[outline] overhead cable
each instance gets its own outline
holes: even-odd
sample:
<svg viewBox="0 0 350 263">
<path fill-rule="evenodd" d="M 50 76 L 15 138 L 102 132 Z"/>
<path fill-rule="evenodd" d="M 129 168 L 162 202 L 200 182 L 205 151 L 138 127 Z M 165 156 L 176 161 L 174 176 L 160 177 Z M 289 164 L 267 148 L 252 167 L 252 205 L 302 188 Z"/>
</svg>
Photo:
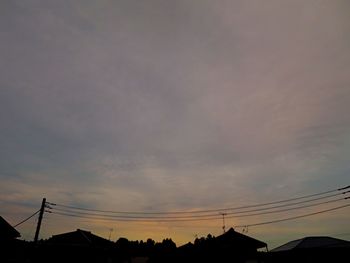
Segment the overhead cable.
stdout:
<svg viewBox="0 0 350 263">
<path fill-rule="evenodd" d="M 37 211 L 33 214 L 32 215 L 25 219 L 13 226 L 15 228 L 23 223 L 27 221 L 41 211 L 39 210 Z"/>
<path fill-rule="evenodd" d="M 238 225 L 234 226 L 235 228 L 246 227 L 256 226 L 270 224 L 286 221 L 291 220 L 293 220 L 306 217 L 324 213 L 340 209 L 350 206 L 350 204 L 346 204 L 348 205 L 344 205 L 316 212 L 292 217 L 280 219 L 269 221 L 261 222 L 252 224 Z"/>
<path fill-rule="evenodd" d="M 199 221 L 205 221 L 216 220 L 221 219 L 221 214 L 214 214 L 209 216 L 203 217 L 195 217 L 195 215 L 192 217 L 179 217 L 175 218 L 163 217 L 150 217 L 140 216 L 108 215 L 85 214 L 83 212 L 79 213 L 75 213 L 70 211 L 52 211 L 52 213 L 64 216 L 76 217 L 80 218 L 100 220 L 107 221 L 124 221 L 129 222 L 133 221 L 140 222 L 176 222 Z M 233 218 L 254 216 L 266 214 L 287 212 L 288 211 L 317 206 L 340 201 L 344 199 L 336 199 L 338 200 L 333 200 L 325 202 L 320 202 L 316 204 L 308 205 L 297 207 L 266 212 L 260 213 L 249 214 L 236 216 L 228 216 L 225 218 Z"/>
<path fill-rule="evenodd" d="M 216 212 L 229 211 L 240 210 L 250 208 L 265 206 L 282 203 L 285 203 L 298 200 L 305 199 L 317 196 L 326 195 L 326 194 L 344 190 L 350 188 L 350 185 L 345 187 L 339 188 L 327 191 L 317 193 L 308 195 L 301 196 L 293 198 L 280 200 L 271 202 L 254 204 L 252 205 L 241 206 L 235 207 L 229 207 L 217 209 L 198 210 L 192 211 L 182 211 L 160 212 L 152 212 L 130 211 L 116 211 L 106 210 L 92 209 L 73 206 L 62 204 L 56 203 L 52 203 L 48 202 L 49 205 L 60 207 L 77 210 L 95 212 L 105 213 L 122 214 L 147 215 L 151 215 L 182 214 L 190 214 L 203 213 Z M 350 191 L 345 191 L 347 192 L 342 192 L 342 194 L 348 193 Z M 337 193 L 333 196 L 338 195 Z M 331 195 L 327 197 L 331 197 Z M 287 204 L 283 205 L 286 206 Z"/>
<path fill-rule="evenodd" d="M 350 192 L 350 190 L 346 192 L 338 193 L 330 195 L 320 197 L 307 200 L 290 203 L 274 206 L 260 208 L 241 211 L 231 212 L 227 211 L 229 210 L 223 210 L 219 212 L 225 211 L 225 213 L 229 215 L 242 214 L 250 212 L 253 212 L 269 210 L 283 207 L 292 206 L 308 203 L 323 199 L 326 199 L 340 195 Z M 115 214 L 117 213 L 96 212 L 95 211 L 89 212 L 79 212 L 83 210 L 78 209 L 66 208 L 59 208 L 55 207 L 54 209 L 60 211 L 68 212 L 72 212 L 82 214 L 100 215 L 111 214 Z M 208 212 L 205 214 L 195 214 L 188 216 L 182 215 L 184 216 L 166 216 L 166 217 L 170 218 L 174 218 L 195 217 L 204 217 L 213 215 L 214 212 Z M 133 217 L 135 217 L 130 215 L 136 215 L 133 213 L 131 213 L 127 216 Z M 217 215 L 216 211 L 214 215 Z M 126 215 L 124 212 L 122 215 Z M 166 214 L 160 214 L 163 215 L 168 215 Z M 141 214 L 144 215 L 148 215 L 146 214 Z M 84 210 L 82 211 L 86 211 L 88 210 Z M 161 217 L 163 216 L 158 216 Z"/>
</svg>

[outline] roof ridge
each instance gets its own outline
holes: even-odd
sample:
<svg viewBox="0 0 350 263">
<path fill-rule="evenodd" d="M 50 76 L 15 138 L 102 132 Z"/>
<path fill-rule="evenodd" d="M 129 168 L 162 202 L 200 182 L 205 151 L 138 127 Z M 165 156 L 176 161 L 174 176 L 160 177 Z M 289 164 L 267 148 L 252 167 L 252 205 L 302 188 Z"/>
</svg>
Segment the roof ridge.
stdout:
<svg viewBox="0 0 350 263">
<path fill-rule="evenodd" d="M 92 239 L 91 241 L 86 234 L 87 233 L 91 234 L 91 232 L 86 231 L 79 229 L 76 230 L 80 233 L 81 233 L 82 236 L 90 243 L 92 243 Z"/>
</svg>

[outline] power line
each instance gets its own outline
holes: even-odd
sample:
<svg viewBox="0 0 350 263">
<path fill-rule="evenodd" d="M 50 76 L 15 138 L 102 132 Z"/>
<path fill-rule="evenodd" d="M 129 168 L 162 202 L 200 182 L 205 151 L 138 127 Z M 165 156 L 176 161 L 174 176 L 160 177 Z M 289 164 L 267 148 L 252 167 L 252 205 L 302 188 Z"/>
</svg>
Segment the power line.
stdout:
<svg viewBox="0 0 350 263">
<path fill-rule="evenodd" d="M 173 218 L 175 222 L 178 218 L 179 220 L 192 219 L 194 221 L 199 218 L 217 219 L 218 215 L 222 215 L 222 213 L 218 214 L 214 214 L 198 215 L 196 214 L 188 216 L 189 215 L 179 216 L 143 216 L 127 215 L 123 214 L 123 215 L 100 214 L 92 213 L 77 211 L 71 211 L 66 209 L 54 208 L 54 210 L 72 215 L 73 214 L 77 214 L 82 216 L 80 217 L 87 216 L 91 216 L 95 218 L 106 218 L 133 219 L 148 219 L 156 221 L 159 220 L 166 219 L 171 222 Z M 230 215 L 226 218 L 233 218 L 253 216 L 274 213 L 286 212 L 287 211 L 317 206 L 321 205 L 340 201 L 346 198 L 340 198 L 336 199 L 312 204 L 283 209 L 268 211 L 256 213 L 251 213 L 251 212 L 263 210 L 261 209 L 251 210 L 247 211 L 242 211 L 234 213 L 225 213 L 225 215 Z M 268 208 L 269 210 L 286 206 L 276 206 L 274 207 Z M 293 203 L 293 205 L 302 203 L 297 201 L 297 203 Z M 321 199 L 318 198 L 311 201 Z"/>
<path fill-rule="evenodd" d="M 23 223 L 27 221 L 41 211 L 40 210 L 40 209 L 33 214 L 27 218 L 25 219 L 13 226 L 15 228 Z"/>
<path fill-rule="evenodd" d="M 107 221 L 140 222 L 178 222 L 201 221 L 209 221 L 221 219 L 222 214 L 213 215 L 209 217 L 195 218 L 176 218 L 176 219 L 164 217 L 141 217 L 143 216 L 138 217 L 126 216 L 106 215 L 102 216 L 103 215 L 85 214 L 80 214 L 72 212 L 66 211 L 68 212 L 58 212 L 52 211 L 53 214 L 58 214 L 58 215 L 74 217 L 80 218 L 100 220 Z M 333 200 L 325 202 L 320 202 L 316 204 L 303 206 L 290 209 L 285 209 L 260 213 L 261 214 L 265 214 L 282 212 L 309 207 L 320 205 L 328 203 L 337 202 L 344 199 L 339 199 L 337 200 Z M 233 218 L 242 217 L 255 216 L 260 214 L 256 213 L 254 214 L 250 214 L 238 216 L 229 216 L 225 218 Z"/>
<path fill-rule="evenodd" d="M 248 210 L 243 211 L 231 212 L 226 211 L 226 214 L 230 215 L 246 213 L 250 212 L 254 212 L 268 210 L 289 206 L 292 206 L 300 204 L 307 203 L 323 199 L 327 199 L 328 198 L 333 197 L 344 194 L 349 193 L 350 191 L 345 191 L 347 192 L 343 192 L 325 196 L 320 197 L 298 202 L 289 203 L 281 205 L 266 207 Z M 74 209 L 70 208 L 65 209 L 57 208 L 53 208 L 59 211 L 68 212 L 72 212 L 81 214 L 102 215 L 107 213 L 105 212 L 97 212 L 93 211 L 93 213 L 85 212 L 87 213 L 83 212 L 74 211 Z M 203 217 L 212 216 L 213 212 L 209 213 L 196 215 L 184 216 L 186 215 L 180 216 L 165 216 L 168 218 L 183 218 L 190 217 L 188 218 L 195 217 Z M 134 217 L 130 215 L 134 215 L 133 213 L 132 213 L 128 215 L 130 216 L 129 217 Z M 114 213 L 108 212 L 111 214 L 116 214 Z M 81 211 L 87 211 L 85 209 Z M 217 213 L 213 214 L 217 216 Z M 135 216 L 139 217 L 140 216 L 135 215 Z"/>
<path fill-rule="evenodd" d="M 148 215 L 146 214 L 153 215 L 157 214 L 161 215 L 166 214 L 189 214 L 204 213 L 215 212 L 230 211 L 256 207 L 265 206 L 293 201 L 298 200 L 324 195 L 330 193 L 344 190 L 350 188 L 350 185 L 348 186 L 331 190 L 313 194 L 287 199 L 280 200 L 272 202 L 264 203 L 260 203 L 252 205 L 241 206 L 237 207 L 229 207 L 218 209 L 199 210 L 195 211 L 184 211 L 162 212 L 151 212 L 129 211 L 119 211 L 103 210 L 83 208 L 79 207 L 62 204 L 56 203 L 48 203 L 48 204 L 65 208 L 85 211 L 105 213 L 121 214 Z M 343 193 L 350 192 L 348 191 Z"/>
<path fill-rule="evenodd" d="M 229 218 L 247 217 L 275 213 L 279 213 L 327 204 L 338 202 L 346 199 L 350 199 L 348 195 L 342 198 L 335 199 L 314 203 L 310 203 L 320 200 L 328 199 L 336 196 L 348 194 L 350 191 L 346 191 L 328 195 L 331 193 L 348 189 L 350 186 L 342 188 L 303 196 L 266 203 L 222 209 L 216 209 L 196 211 L 158 212 L 137 212 L 113 211 L 90 209 L 50 203 L 53 207 L 52 214 L 55 214 L 63 216 L 95 220 L 110 221 L 139 222 L 173 222 L 196 221 L 211 221 L 221 219 L 223 213 Z M 307 217 L 340 209 L 350 206 L 349 204 L 339 206 L 306 214 L 273 220 L 234 226 L 237 227 L 249 227 L 275 223 Z M 229 209 L 234 210 L 257 207 L 253 209 L 243 211 L 227 212 Z M 179 216 L 168 216 L 172 214 L 179 214 Z M 273 204 L 280 204 L 282 205 L 270 206 Z M 296 200 L 303 200 L 296 202 L 290 202 Z M 160 215 L 158 216 L 146 216 L 148 215 Z M 221 211 L 215 214 L 209 212 L 216 212 Z M 263 207 L 269 205 L 269 207 Z"/>
<path fill-rule="evenodd" d="M 230 216 L 226 218 L 233 218 L 246 217 L 260 215 L 275 213 L 279 213 L 288 211 L 300 209 L 305 208 L 312 207 L 320 205 L 327 204 L 340 201 L 343 200 L 345 200 L 345 198 L 341 198 L 337 199 L 323 202 L 315 203 L 316 204 L 307 205 L 296 207 L 285 209 L 278 210 L 272 211 L 270 211 L 258 213 L 248 214 L 246 215 Z"/>
<path fill-rule="evenodd" d="M 319 200 L 326 199 L 340 195 L 345 194 L 350 192 L 350 191 L 345 192 L 339 193 L 338 193 L 330 195 L 314 198 L 308 200 L 295 202 L 291 203 L 284 204 L 280 205 L 273 206 L 260 208 L 249 210 L 233 212 L 229 212 L 226 214 L 231 215 L 242 214 L 250 212 L 264 211 L 278 208 L 292 206 L 313 202 Z M 346 198 L 342 198 L 340 199 L 344 199 Z"/>
<path fill-rule="evenodd" d="M 339 193 L 322 197 L 315 198 L 303 201 L 296 202 L 280 205 L 269 207 L 261 208 L 250 210 L 234 212 L 228 213 L 228 215 L 240 214 L 250 212 L 262 211 L 269 210 L 277 208 L 285 207 L 289 206 L 293 206 L 297 205 L 302 204 L 313 202 L 319 200 L 326 199 L 332 197 L 333 197 L 344 194 L 349 193 L 350 191 L 346 191 L 346 192 Z M 341 198 L 338 200 L 347 199 L 345 198 Z M 327 203 L 326 201 L 325 203 Z"/>
<path fill-rule="evenodd" d="M 350 204 L 346 204 L 348 205 L 344 205 L 340 206 L 325 210 L 319 211 L 312 213 L 287 218 L 270 221 L 260 222 L 261 223 L 249 224 L 233 226 L 236 228 L 245 227 L 258 226 L 263 225 L 276 223 L 285 221 L 297 219 L 315 215 L 332 211 L 347 207 L 349 207 L 350 205 Z"/>
<path fill-rule="evenodd" d="M 268 221 L 260 222 L 251 224 L 237 225 L 233 227 L 237 228 L 244 227 L 248 227 L 264 225 L 276 223 L 292 220 L 311 216 L 319 214 L 327 213 L 328 212 L 341 209 L 350 206 L 350 204 L 346 204 L 348 205 L 344 205 L 335 207 L 328 209 L 322 210 L 315 212 L 301 215 L 297 216 L 290 217 Z M 104 221 L 125 221 L 130 222 L 131 220 L 130 219 L 116 219 L 98 218 L 94 218 L 77 215 L 65 213 L 55 212 L 51 212 L 54 214 L 65 216 L 75 217 L 89 219 L 94 219 L 94 220 L 98 219 Z M 189 219 L 187 220 L 171 220 L 173 221 L 165 220 L 160 220 L 156 222 L 170 222 L 189 221 L 195 221 Z M 215 219 L 209 218 L 201 218 L 194 220 L 197 221 L 213 220 Z M 148 220 L 132 220 L 132 221 L 135 221 L 144 222 Z M 220 219 L 221 214 L 217 219 L 215 220 Z"/>
</svg>

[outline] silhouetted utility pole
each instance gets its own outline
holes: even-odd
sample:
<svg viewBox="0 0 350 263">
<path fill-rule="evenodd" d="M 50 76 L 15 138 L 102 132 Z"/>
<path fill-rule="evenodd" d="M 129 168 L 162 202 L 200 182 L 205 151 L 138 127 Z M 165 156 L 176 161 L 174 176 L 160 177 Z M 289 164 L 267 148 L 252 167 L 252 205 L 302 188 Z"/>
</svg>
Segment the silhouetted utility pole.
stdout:
<svg viewBox="0 0 350 263">
<path fill-rule="evenodd" d="M 37 226 L 35 235 L 34 239 L 34 243 L 37 243 L 39 235 L 41 224 L 42 220 L 46 205 L 46 198 L 43 198 L 42 203 L 40 210 Z"/>
</svg>

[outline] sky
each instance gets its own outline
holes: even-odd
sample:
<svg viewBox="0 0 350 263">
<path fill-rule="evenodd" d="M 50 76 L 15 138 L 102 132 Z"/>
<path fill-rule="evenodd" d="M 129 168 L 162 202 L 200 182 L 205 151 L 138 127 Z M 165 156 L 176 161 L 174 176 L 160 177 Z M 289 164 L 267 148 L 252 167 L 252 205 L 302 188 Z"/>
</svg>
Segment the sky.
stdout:
<svg viewBox="0 0 350 263">
<path fill-rule="evenodd" d="M 349 185 L 350 159 L 350 2 L 317 0 L 269 1 L 150 0 L 146 1 L 129 0 L 73 1 L 33 0 L 24 1 L 2 0 L 0 7 L 0 214 L 13 225 L 39 209 L 43 196 L 50 202 L 86 208 L 117 211 L 166 212 L 214 209 L 267 202 L 316 193 Z M 152 238 L 157 241 L 170 236 L 178 245 L 194 240 L 195 236 L 218 235 L 222 233 L 222 220 L 195 222 L 110 222 L 69 217 L 46 213 L 41 231 L 42 238 L 81 228 L 115 240 L 122 236 L 132 240 Z M 350 211 L 348 207 L 332 212 L 292 221 L 250 228 L 248 234 L 273 245 L 310 235 L 330 235 L 349 239 Z M 305 211 L 243 219 L 230 218 L 225 221 L 227 227 L 301 214 Z M 33 239 L 36 222 L 34 218 L 18 227 L 23 239 Z M 313 212 L 329 206 L 307 210 Z"/>
</svg>

